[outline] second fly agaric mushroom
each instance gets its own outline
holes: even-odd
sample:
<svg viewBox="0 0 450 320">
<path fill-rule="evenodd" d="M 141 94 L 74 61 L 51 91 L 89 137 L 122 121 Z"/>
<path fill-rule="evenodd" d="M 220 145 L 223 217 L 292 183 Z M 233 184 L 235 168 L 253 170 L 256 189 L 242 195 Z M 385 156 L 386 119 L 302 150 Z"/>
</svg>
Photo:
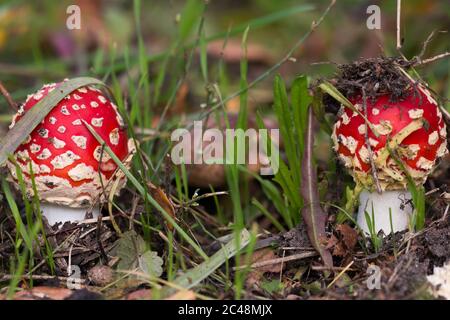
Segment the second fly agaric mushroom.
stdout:
<svg viewBox="0 0 450 320">
<path fill-rule="evenodd" d="M 38 193 L 41 203 L 40 208 L 50 225 L 60 222 L 73 222 L 83 220 L 88 209 L 92 209 L 94 217 L 99 216 L 99 209 L 94 205 L 106 200 L 104 196 L 109 193 L 114 182 L 118 179 L 116 189 L 117 193 L 124 185 L 126 180 L 122 172 L 116 172 L 117 166 L 84 124 L 84 121 L 93 127 L 106 143 L 123 163 L 128 166 L 130 162 L 135 149 L 133 141 L 127 137 L 123 122 L 114 104 L 105 97 L 99 89 L 91 87 L 83 87 L 74 91 L 61 100 L 18 148 L 14 153 L 14 157 L 23 174 L 27 195 L 33 194 L 33 188 L 31 179 L 30 164 L 33 172 Z M 33 95 L 29 95 L 25 103 L 14 117 L 10 129 L 21 119 L 23 115 L 50 92 L 59 87 L 60 83 L 45 85 Z M 18 188 L 18 179 L 15 165 L 8 161 L 8 166 L 14 183 Z"/>
<path fill-rule="evenodd" d="M 437 159 L 447 153 L 446 126 L 437 103 L 426 89 L 420 85 L 416 89 L 411 88 L 407 93 L 404 98 L 396 102 L 391 101 L 389 95 L 383 95 L 366 101 L 368 122 L 372 123 L 374 129 L 378 134 L 378 138 L 374 133 L 363 118 L 364 112 L 362 96 L 356 96 L 350 100 L 360 113 L 355 112 L 348 108 L 341 108 L 340 115 L 334 126 L 332 137 L 334 144 L 334 148 L 339 158 L 350 172 L 354 179 L 363 189 L 360 195 L 357 223 L 365 232 L 369 233 L 366 216 L 367 212 L 377 234 L 381 229 L 386 234 L 407 229 L 413 210 L 412 197 L 408 189 L 407 173 L 416 185 L 422 185 L 434 167 Z M 374 165 L 381 193 L 377 192 L 372 170 Z"/>
</svg>

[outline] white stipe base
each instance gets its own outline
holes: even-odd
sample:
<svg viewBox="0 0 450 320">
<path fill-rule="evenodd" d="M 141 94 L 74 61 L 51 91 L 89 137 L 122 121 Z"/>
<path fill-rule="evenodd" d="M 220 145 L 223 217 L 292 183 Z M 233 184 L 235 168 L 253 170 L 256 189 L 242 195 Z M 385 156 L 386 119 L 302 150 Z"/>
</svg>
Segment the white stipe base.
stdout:
<svg viewBox="0 0 450 320">
<path fill-rule="evenodd" d="M 89 208 L 74 208 L 52 204 L 42 203 L 41 202 L 40 207 L 43 215 L 48 221 L 49 225 L 53 226 L 55 224 L 60 222 L 63 224 L 66 222 L 76 222 L 80 221 L 85 220 L 85 216 Z M 92 211 L 93 218 L 98 218 L 100 213 L 98 208 L 93 208 Z"/>
<path fill-rule="evenodd" d="M 373 214 L 375 225 L 375 233 L 378 233 L 381 229 L 385 235 L 395 232 L 402 231 L 408 229 L 409 220 L 413 210 L 411 192 L 404 190 L 400 191 L 385 191 L 380 194 L 375 191 L 374 192 L 362 191 L 359 197 L 359 206 L 357 220 L 358 225 L 365 233 L 370 234 L 369 228 L 366 220 L 365 211 L 369 214 L 371 223 L 373 224 L 372 217 L 372 204 L 373 206 Z M 391 228 L 390 211 L 392 218 L 392 226 Z"/>
</svg>

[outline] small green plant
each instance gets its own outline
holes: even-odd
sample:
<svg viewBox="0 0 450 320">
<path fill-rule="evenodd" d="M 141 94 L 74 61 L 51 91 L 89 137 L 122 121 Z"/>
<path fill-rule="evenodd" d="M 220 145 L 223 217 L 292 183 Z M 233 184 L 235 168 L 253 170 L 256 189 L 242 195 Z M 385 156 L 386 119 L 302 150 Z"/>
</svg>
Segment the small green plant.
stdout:
<svg viewBox="0 0 450 320">
<path fill-rule="evenodd" d="M 16 259 L 16 263 L 12 260 L 10 271 L 13 276 L 10 283 L 7 296 L 11 298 L 15 291 L 19 282 L 27 267 L 31 275 L 35 264 L 34 258 L 36 252 L 44 257 L 52 274 L 55 269 L 52 247 L 48 241 L 42 220 L 41 212 L 39 206 L 39 200 L 31 163 L 29 164 L 29 168 L 33 189 L 33 193 L 30 201 L 25 185 L 22 171 L 14 158 L 9 157 L 10 161 L 15 164 L 17 177 L 24 205 L 25 217 L 25 221 L 23 221 L 17 204 L 8 183 L 5 178 L 2 178 L 2 189 L 8 204 L 16 225 L 15 249 Z M 44 247 L 42 250 L 39 239 L 43 239 Z M 31 277 L 28 285 L 33 286 L 33 281 Z"/>
<path fill-rule="evenodd" d="M 370 238 L 375 252 L 379 252 L 380 249 L 382 245 L 383 239 L 383 237 L 378 235 L 377 231 L 376 230 L 376 224 L 374 210 L 373 204 L 372 202 L 371 214 L 370 216 L 366 209 L 365 211 L 364 211 L 366 223 L 368 227 L 369 233 Z"/>
<path fill-rule="evenodd" d="M 300 211 L 303 205 L 303 201 L 299 194 L 301 183 L 301 162 L 303 157 L 304 143 L 304 134 L 307 122 L 307 115 L 308 107 L 313 100 L 308 91 L 308 80 L 306 76 L 299 76 L 292 83 L 290 92 L 291 96 L 289 101 L 285 83 L 279 75 L 275 77 L 273 90 L 274 94 L 274 109 L 278 122 L 281 137 L 280 138 L 283 142 L 286 155 L 287 161 L 280 159 L 278 165 L 279 169 L 273 180 L 276 183 L 266 180 L 258 179 L 266 195 L 272 202 L 288 228 L 292 228 L 301 221 Z M 259 126 L 263 127 L 261 116 L 258 119 Z M 276 184 L 281 187 L 281 191 L 277 188 Z M 268 141 L 269 144 L 273 142 Z"/>
</svg>

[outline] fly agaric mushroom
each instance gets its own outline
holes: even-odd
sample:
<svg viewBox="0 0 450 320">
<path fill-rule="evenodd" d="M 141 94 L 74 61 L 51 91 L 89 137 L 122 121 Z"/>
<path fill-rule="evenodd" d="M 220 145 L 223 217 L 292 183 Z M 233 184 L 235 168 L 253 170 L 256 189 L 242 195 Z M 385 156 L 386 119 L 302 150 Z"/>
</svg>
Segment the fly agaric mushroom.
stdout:
<svg viewBox="0 0 450 320">
<path fill-rule="evenodd" d="M 33 195 L 33 188 L 31 179 L 30 164 L 33 172 L 38 193 L 41 203 L 42 214 L 46 217 L 50 225 L 60 222 L 73 222 L 83 220 L 88 209 L 92 209 L 92 213 L 95 218 L 100 215 L 99 209 L 93 204 L 106 200 L 104 195 L 109 193 L 114 181 L 118 185 L 115 189 L 118 193 L 127 181 L 122 172 L 116 172 L 117 166 L 84 124 L 83 120 L 92 126 L 117 156 L 128 167 L 135 149 L 133 139 L 128 139 L 123 121 L 114 104 L 105 97 L 99 89 L 91 87 L 82 87 L 72 92 L 61 100 L 15 151 L 14 158 L 23 173 L 27 196 Z M 33 95 L 29 95 L 25 103 L 14 117 L 10 129 L 23 117 L 23 115 L 50 92 L 59 87 L 59 83 L 45 85 Z M 14 184 L 18 189 L 18 182 L 16 168 L 12 161 L 7 163 Z"/>
<path fill-rule="evenodd" d="M 373 130 L 369 127 L 364 118 L 364 101 L 360 95 L 349 99 L 360 113 L 341 107 L 340 115 L 333 129 L 332 139 L 339 158 L 350 172 L 354 179 L 363 189 L 359 197 L 359 206 L 357 223 L 366 233 L 370 233 L 366 218 L 365 212 L 374 217 L 374 229 L 377 234 L 381 230 L 386 234 L 407 229 L 409 220 L 413 211 L 412 197 L 408 189 L 408 174 L 416 185 L 422 185 L 435 166 L 436 160 L 448 152 L 446 139 L 447 133 L 445 123 L 437 103 L 428 91 L 420 84 L 416 89 L 412 87 L 400 101 L 392 102 L 387 94 L 373 99 L 367 98 L 366 105 L 367 119 L 373 126 Z M 373 169 L 373 167 L 382 193 L 377 192 Z M 377 132 L 378 136 L 373 131 Z"/>
</svg>

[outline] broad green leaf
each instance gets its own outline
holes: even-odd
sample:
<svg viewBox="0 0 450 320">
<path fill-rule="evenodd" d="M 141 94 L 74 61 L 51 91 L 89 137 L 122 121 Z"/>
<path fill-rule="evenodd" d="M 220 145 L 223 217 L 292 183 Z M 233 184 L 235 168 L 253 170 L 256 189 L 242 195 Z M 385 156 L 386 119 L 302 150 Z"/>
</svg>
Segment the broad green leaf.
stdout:
<svg viewBox="0 0 450 320">
<path fill-rule="evenodd" d="M 120 259 L 117 268 L 120 270 L 132 270 L 138 268 L 144 273 L 152 277 L 160 277 L 163 271 L 162 269 L 163 261 L 158 255 L 157 252 L 147 250 L 147 247 L 142 237 L 133 230 L 123 233 L 121 238 L 117 241 L 116 254 Z"/>
<path fill-rule="evenodd" d="M 139 264 L 139 269 L 146 274 L 152 277 L 159 277 L 162 275 L 163 271 L 162 267 L 163 263 L 163 262 L 162 258 L 158 256 L 157 252 L 148 250 L 143 254 L 140 256 L 138 260 Z"/>
<path fill-rule="evenodd" d="M 291 91 L 291 96 L 293 113 L 296 133 L 297 135 L 297 142 L 299 145 L 299 149 L 301 153 L 303 152 L 304 132 L 306 127 L 307 119 L 307 113 L 308 107 L 312 101 L 312 97 L 309 95 L 308 88 L 308 80 L 306 76 L 301 76 L 296 78 L 292 84 Z"/>
<path fill-rule="evenodd" d="M 274 279 L 274 280 L 267 281 L 262 281 L 261 284 L 261 288 L 271 294 L 278 292 L 284 288 L 284 284 L 278 279 Z"/>
<path fill-rule="evenodd" d="M 122 237 L 117 241 L 116 254 L 120 259 L 117 268 L 121 270 L 130 270 L 135 268 L 138 266 L 139 258 L 146 250 L 145 242 L 140 235 L 139 235 L 133 230 L 123 233 Z"/>
</svg>

